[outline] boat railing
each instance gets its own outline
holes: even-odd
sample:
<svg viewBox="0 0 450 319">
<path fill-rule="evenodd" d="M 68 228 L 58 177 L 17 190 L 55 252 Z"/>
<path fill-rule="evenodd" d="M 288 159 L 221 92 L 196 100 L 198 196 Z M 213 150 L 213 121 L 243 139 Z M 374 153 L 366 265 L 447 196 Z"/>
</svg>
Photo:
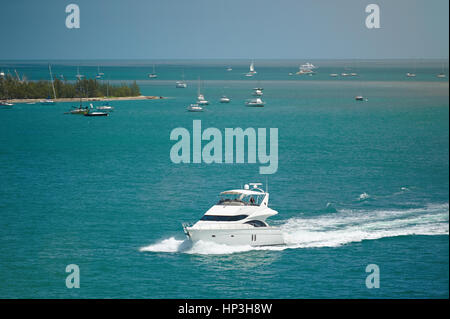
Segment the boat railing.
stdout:
<svg viewBox="0 0 450 319">
<path fill-rule="evenodd" d="M 189 236 L 189 234 L 187 230 L 188 227 L 192 227 L 192 225 L 194 224 L 185 222 L 181 224 L 183 225 L 182 226 L 185 234 Z"/>
</svg>

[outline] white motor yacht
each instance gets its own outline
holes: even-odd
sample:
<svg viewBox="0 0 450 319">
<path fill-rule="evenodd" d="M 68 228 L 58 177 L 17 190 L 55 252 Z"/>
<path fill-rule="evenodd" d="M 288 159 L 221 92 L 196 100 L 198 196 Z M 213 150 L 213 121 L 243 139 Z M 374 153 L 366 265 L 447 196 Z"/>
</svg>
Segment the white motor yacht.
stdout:
<svg viewBox="0 0 450 319">
<path fill-rule="evenodd" d="M 317 67 L 314 65 L 308 62 L 309 63 L 304 64 L 299 67 L 299 71 L 295 74 L 299 75 L 306 74 L 311 75 L 315 73 L 313 70 Z"/>
<path fill-rule="evenodd" d="M 187 83 L 183 81 L 177 81 L 176 84 L 176 88 L 187 88 Z"/>
<path fill-rule="evenodd" d="M 243 189 L 228 190 L 221 193 L 221 198 L 218 203 L 211 207 L 198 222 L 191 226 L 183 223 L 183 228 L 186 235 L 193 242 L 200 241 L 208 241 L 220 244 L 233 245 L 269 246 L 276 245 L 284 245 L 284 239 L 280 228 L 268 225 L 266 219 L 279 213 L 268 207 L 269 194 L 260 188 L 261 183 L 250 183 L 250 186 L 246 184 Z"/>
<path fill-rule="evenodd" d="M 414 73 L 408 73 L 410 72 L 406 73 L 406 76 L 409 77 L 416 77 L 416 74 Z"/>
<path fill-rule="evenodd" d="M 263 107 L 265 105 L 265 101 L 264 103 L 261 98 L 258 97 L 258 98 L 248 100 L 245 104 L 246 106 L 255 107 Z"/>
<path fill-rule="evenodd" d="M 252 90 L 254 90 L 252 95 L 257 96 L 262 96 L 263 94 L 263 88 L 255 88 Z"/>
</svg>

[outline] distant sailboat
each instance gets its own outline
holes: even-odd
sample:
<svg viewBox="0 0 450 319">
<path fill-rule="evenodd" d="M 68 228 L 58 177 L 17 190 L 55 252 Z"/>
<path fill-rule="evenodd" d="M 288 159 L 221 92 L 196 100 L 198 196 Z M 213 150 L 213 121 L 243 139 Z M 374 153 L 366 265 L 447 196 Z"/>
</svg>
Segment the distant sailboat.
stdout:
<svg viewBox="0 0 450 319">
<path fill-rule="evenodd" d="M 441 73 L 440 73 L 436 76 L 439 78 L 446 78 L 446 75 L 444 71 L 444 65 L 442 62 Z"/>
<path fill-rule="evenodd" d="M 182 79 L 181 81 L 177 81 L 176 84 L 176 88 L 187 88 L 187 84 L 184 80 L 184 70 L 182 73 Z"/>
<path fill-rule="evenodd" d="M 414 61 L 414 72 L 411 73 L 411 72 L 406 73 L 406 76 L 409 77 L 416 77 L 416 67 L 417 61 Z"/>
<path fill-rule="evenodd" d="M 76 77 L 79 81 L 80 80 L 85 76 L 83 75 L 81 75 L 79 70 L 79 66 L 77 66 L 77 72 Z"/>
<path fill-rule="evenodd" d="M 58 98 L 56 96 L 56 93 L 54 85 L 53 77 L 50 63 L 48 67 L 49 68 L 49 72 L 51 80 L 51 84 L 53 92 L 54 98 L 54 99 Z M 43 105 L 50 105 L 55 104 L 55 101 L 50 98 L 50 96 L 48 96 L 47 99 L 42 100 L 39 102 Z"/>
<path fill-rule="evenodd" d="M 82 102 L 82 95 L 80 91 L 80 105 L 77 107 L 72 107 L 74 108 L 65 114 L 82 115 L 83 115 L 87 113 L 89 111 L 88 107 L 83 107 Z"/>
<path fill-rule="evenodd" d="M 155 66 L 153 63 L 153 72 L 148 75 L 149 78 L 157 78 L 158 76 L 156 72 L 155 71 Z"/>
<path fill-rule="evenodd" d="M 104 75 L 104 73 L 102 72 L 100 72 L 100 67 L 98 66 L 97 70 L 96 79 L 101 79 Z"/>
<path fill-rule="evenodd" d="M 230 71 L 232 71 L 232 67 L 230 66 L 225 70 L 229 72 Z"/>
<path fill-rule="evenodd" d="M 199 77 L 198 91 L 197 104 L 201 106 L 202 105 L 207 105 L 210 103 L 206 100 L 205 100 L 204 96 L 200 91 L 200 79 Z"/>
<path fill-rule="evenodd" d="M 103 105 L 96 108 L 99 110 L 109 111 L 113 111 L 114 109 L 114 107 L 109 104 L 109 98 L 108 100 L 109 94 L 109 83 L 107 83 L 107 90 L 106 99 Z"/>
<path fill-rule="evenodd" d="M 254 66 L 254 62 L 252 61 L 249 68 L 249 72 L 247 73 L 246 74 L 247 77 L 251 77 L 257 73 L 255 70 Z"/>
</svg>

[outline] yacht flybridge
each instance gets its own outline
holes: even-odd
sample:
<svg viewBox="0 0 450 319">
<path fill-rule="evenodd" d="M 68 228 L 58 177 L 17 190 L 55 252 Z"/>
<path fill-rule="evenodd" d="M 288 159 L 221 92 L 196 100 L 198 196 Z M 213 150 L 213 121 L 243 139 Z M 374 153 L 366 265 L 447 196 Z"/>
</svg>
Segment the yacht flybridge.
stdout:
<svg viewBox="0 0 450 319">
<path fill-rule="evenodd" d="M 219 202 L 210 208 L 198 222 L 192 225 L 183 224 L 183 228 L 186 235 L 192 242 L 200 241 L 208 241 L 220 244 L 235 245 L 267 246 L 276 245 L 284 245 L 283 235 L 279 228 L 267 224 L 266 219 L 279 213 L 268 207 L 269 194 L 259 187 L 263 184 L 257 183 L 251 183 L 245 185 L 243 189 L 228 190 L 221 193 Z"/>
</svg>

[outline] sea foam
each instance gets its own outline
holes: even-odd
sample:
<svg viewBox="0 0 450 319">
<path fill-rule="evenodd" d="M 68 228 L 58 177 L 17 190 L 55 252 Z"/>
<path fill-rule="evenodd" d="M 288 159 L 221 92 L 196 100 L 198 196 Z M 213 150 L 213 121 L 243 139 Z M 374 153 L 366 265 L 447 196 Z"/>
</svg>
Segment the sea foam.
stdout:
<svg viewBox="0 0 450 319">
<path fill-rule="evenodd" d="M 155 252 L 201 254 L 229 254 L 257 250 L 278 250 L 302 248 L 335 247 L 351 243 L 390 237 L 413 235 L 449 235 L 449 203 L 443 204 L 431 204 L 421 208 L 386 210 L 366 210 L 360 209 L 354 210 L 342 209 L 332 214 L 323 214 L 315 216 L 290 218 L 280 224 L 286 245 L 282 246 L 253 247 L 248 245 L 238 246 L 232 246 L 200 241 L 193 244 L 188 239 L 182 240 L 171 237 L 154 244 L 140 248 L 141 252 Z"/>
</svg>

